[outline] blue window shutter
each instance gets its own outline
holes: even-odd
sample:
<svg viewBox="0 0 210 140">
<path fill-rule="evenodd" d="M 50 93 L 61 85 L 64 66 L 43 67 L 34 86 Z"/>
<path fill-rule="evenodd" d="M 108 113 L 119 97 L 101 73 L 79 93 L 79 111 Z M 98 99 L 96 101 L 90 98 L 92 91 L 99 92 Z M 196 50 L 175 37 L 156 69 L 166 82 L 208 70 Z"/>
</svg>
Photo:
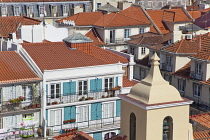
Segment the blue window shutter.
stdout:
<svg viewBox="0 0 210 140">
<path fill-rule="evenodd" d="M 120 100 L 116 100 L 116 117 L 120 117 L 120 113 L 121 101 Z"/>
<path fill-rule="evenodd" d="M 63 95 L 69 95 L 71 91 L 70 90 L 70 82 L 64 82 L 63 85 Z"/>
<path fill-rule="evenodd" d="M 97 81 L 97 91 L 102 91 L 102 78 L 98 79 L 96 79 Z"/>
<path fill-rule="evenodd" d="M 118 77 L 116 77 L 115 86 L 118 86 Z"/>
<path fill-rule="evenodd" d="M 91 79 L 90 82 L 90 92 L 94 92 L 96 89 L 96 79 Z"/>
<path fill-rule="evenodd" d="M 71 106 L 70 109 L 70 119 L 76 119 L 76 106 Z"/>
<path fill-rule="evenodd" d="M 120 129 L 118 129 L 118 134 L 120 134 Z"/>
<path fill-rule="evenodd" d="M 96 115 L 97 117 L 96 111 L 97 103 L 93 103 L 92 105 L 91 103 L 91 120 L 96 120 Z"/>
<path fill-rule="evenodd" d="M 48 95 L 48 84 L 46 84 L 46 95 Z"/>
<path fill-rule="evenodd" d="M 48 125 L 48 109 L 46 109 L 46 124 L 48 127 L 47 123 Z"/>
<path fill-rule="evenodd" d="M 96 110 L 97 114 L 97 118 L 95 119 L 99 120 L 97 119 L 102 119 L 102 103 L 97 103 L 97 107 Z"/>
<path fill-rule="evenodd" d="M 64 120 L 70 120 L 70 107 L 64 107 Z"/>
<path fill-rule="evenodd" d="M 70 87 L 71 85 L 71 94 L 76 94 L 76 81 L 72 82 L 71 81 Z"/>
<path fill-rule="evenodd" d="M 93 133 L 93 136 L 94 140 L 102 140 L 102 132 L 95 132 L 97 133 Z"/>
</svg>

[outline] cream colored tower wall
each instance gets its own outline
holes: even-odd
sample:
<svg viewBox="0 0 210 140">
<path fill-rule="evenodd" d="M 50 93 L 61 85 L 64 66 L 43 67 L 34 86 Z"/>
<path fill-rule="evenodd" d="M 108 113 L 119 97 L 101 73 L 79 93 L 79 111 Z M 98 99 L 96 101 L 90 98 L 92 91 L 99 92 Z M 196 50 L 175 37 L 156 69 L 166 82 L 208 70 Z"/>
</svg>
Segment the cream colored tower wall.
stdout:
<svg viewBox="0 0 210 140">
<path fill-rule="evenodd" d="M 144 140 L 162 140 L 163 138 L 163 122 L 164 118 L 168 116 L 172 117 L 173 121 L 173 140 L 189 140 L 188 137 L 188 131 L 192 131 L 190 127 L 189 129 L 189 105 L 184 105 L 186 106 L 181 106 L 165 108 L 160 109 L 150 110 L 147 113 L 147 120 L 144 121 L 147 121 L 147 132 L 146 139 Z M 137 127 L 142 127 L 140 126 L 142 125 L 138 126 L 138 124 L 137 123 Z"/>
<path fill-rule="evenodd" d="M 133 112 L 135 114 L 136 118 L 136 140 L 146 140 L 146 118 L 147 118 L 146 114 L 146 110 L 143 110 L 143 109 L 129 103 L 125 101 L 121 100 L 121 128 L 120 133 L 127 136 L 127 139 L 125 140 L 130 140 L 130 136 L 129 138 L 130 132 L 130 114 Z"/>
</svg>

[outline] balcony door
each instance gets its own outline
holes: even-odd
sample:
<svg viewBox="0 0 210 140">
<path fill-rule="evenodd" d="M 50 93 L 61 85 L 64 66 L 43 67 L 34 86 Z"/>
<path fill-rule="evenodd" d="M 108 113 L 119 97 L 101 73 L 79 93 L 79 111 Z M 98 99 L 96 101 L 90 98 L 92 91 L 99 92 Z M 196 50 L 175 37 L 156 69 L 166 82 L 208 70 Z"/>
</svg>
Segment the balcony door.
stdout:
<svg viewBox="0 0 210 140">
<path fill-rule="evenodd" d="M 115 43 L 115 30 L 110 30 L 110 43 Z"/>
<path fill-rule="evenodd" d="M 50 126 L 53 131 L 53 132 L 58 131 L 61 129 L 62 119 L 62 114 L 61 116 L 62 110 L 60 109 L 56 109 L 58 110 L 50 110 L 50 117 L 49 115 L 50 122 Z"/>
<path fill-rule="evenodd" d="M 196 63 L 195 70 L 195 78 L 201 80 L 201 72 L 202 74 L 201 67 L 201 63 Z"/>
<path fill-rule="evenodd" d="M 172 65 L 172 60 L 171 56 L 166 56 L 166 70 L 168 71 L 172 71 L 171 67 Z"/>
</svg>

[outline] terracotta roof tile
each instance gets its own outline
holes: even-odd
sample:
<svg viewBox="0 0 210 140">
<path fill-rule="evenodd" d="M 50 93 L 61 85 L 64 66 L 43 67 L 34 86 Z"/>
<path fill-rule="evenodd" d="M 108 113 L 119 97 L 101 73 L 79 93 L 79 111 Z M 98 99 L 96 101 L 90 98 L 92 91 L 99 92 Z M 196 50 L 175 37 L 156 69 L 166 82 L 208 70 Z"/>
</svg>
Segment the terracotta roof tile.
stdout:
<svg viewBox="0 0 210 140">
<path fill-rule="evenodd" d="M 125 76 L 123 76 L 123 87 L 131 87 L 137 84 L 136 82 L 132 81 L 131 81 Z"/>
<path fill-rule="evenodd" d="M 21 82 L 32 81 L 41 80 L 29 67 L 25 62 L 19 55 L 18 53 L 11 51 L 8 51 L 4 52 L 0 52 L 0 74 L 1 72 L 0 79 L 0 84 L 13 83 L 17 82 Z"/>
<path fill-rule="evenodd" d="M 95 140 L 87 134 L 81 131 L 76 131 L 78 132 L 71 132 L 57 136 L 54 137 L 55 140 Z"/>
<path fill-rule="evenodd" d="M 14 33 L 16 32 L 18 27 L 21 25 L 36 25 L 41 23 L 42 22 L 36 19 L 31 18 L 24 16 L 10 16 L 12 17 L 8 16 L 10 17 L 0 17 L 0 36 L 4 37 L 8 37 L 9 35 L 9 33 Z"/>
<path fill-rule="evenodd" d="M 163 13 L 163 21 L 176 22 L 180 22 L 191 21 L 191 19 L 189 19 L 189 18 L 181 8 L 179 9 L 167 9 L 167 10 L 165 9 Z"/>
<path fill-rule="evenodd" d="M 190 77 L 190 73 L 191 61 L 189 62 L 184 66 L 180 69 L 173 73 L 175 75 L 189 79 Z"/>
<path fill-rule="evenodd" d="M 145 57 L 141 59 L 136 61 L 136 64 L 139 64 L 145 66 L 149 66 L 149 55 L 146 55 Z"/>
<path fill-rule="evenodd" d="M 120 13 L 113 13 L 107 14 L 103 16 L 94 24 L 95 26 L 104 27 L 113 27 L 126 26 L 130 26 L 145 25 L 149 25 L 149 23 L 147 22 L 142 21 L 138 19 L 134 18 L 124 14 L 125 13 L 118 12 Z"/>
<path fill-rule="evenodd" d="M 196 19 L 199 18 L 201 16 L 201 12 L 199 11 L 188 11 L 188 13 L 193 17 L 191 18 Z"/>
<path fill-rule="evenodd" d="M 100 19 L 103 15 L 103 13 L 101 12 L 80 12 L 82 13 L 78 13 L 74 15 L 70 16 L 69 17 L 58 20 L 55 22 L 62 23 L 66 23 L 63 21 L 67 20 L 65 21 L 74 21 L 76 25 L 81 26 L 89 26 L 87 25 L 91 26 L 92 25 Z"/>
<path fill-rule="evenodd" d="M 210 11 L 210 8 L 207 8 L 199 11 L 206 13 Z"/>
<path fill-rule="evenodd" d="M 194 132 L 193 134 L 194 140 L 210 140 L 210 130 L 203 130 L 205 131 Z"/>
<path fill-rule="evenodd" d="M 166 51 L 176 53 L 186 53 L 184 54 L 190 53 L 190 54 L 194 53 L 198 53 L 200 50 L 200 45 L 199 47 L 200 40 L 199 38 L 201 37 L 197 37 L 197 38 L 190 40 L 183 39 L 172 45 L 164 48 L 163 50 Z"/>
<path fill-rule="evenodd" d="M 105 44 L 98 33 L 95 29 L 96 28 L 93 28 L 84 35 L 86 36 L 93 40 L 93 43 L 96 45 L 105 45 Z"/>
<path fill-rule="evenodd" d="M 210 124 L 207 122 L 210 122 L 210 113 L 203 113 L 205 114 L 201 114 L 190 116 L 190 119 L 200 124 L 208 129 L 210 128 Z"/>
<path fill-rule="evenodd" d="M 79 45 L 70 46 L 78 49 L 71 49 L 63 42 L 50 42 L 46 43 L 23 43 L 22 45 L 24 49 L 25 49 L 35 62 L 42 71 L 46 70 L 59 69 L 67 68 L 80 67 L 109 64 L 118 63 L 119 61 L 122 63 L 128 63 L 129 61 L 125 58 L 113 53 L 96 46 L 92 45 L 87 47 L 92 50 L 90 51 L 85 50 L 87 49 L 82 49 L 82 47 L 86 47 L 84 43 L 78 43 Z"/>
</svg>

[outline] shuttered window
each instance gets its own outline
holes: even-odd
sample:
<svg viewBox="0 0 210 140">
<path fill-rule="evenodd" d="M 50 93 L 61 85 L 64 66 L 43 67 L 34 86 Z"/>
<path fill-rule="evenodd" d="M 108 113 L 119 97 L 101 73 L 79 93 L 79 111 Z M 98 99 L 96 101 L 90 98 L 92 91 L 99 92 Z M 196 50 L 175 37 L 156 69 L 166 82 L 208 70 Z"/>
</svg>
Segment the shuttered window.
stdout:
<svg viewBox="0 0 210 140">
<path fill-rule="evenodd" d="M 81 106 L 77 108 L 77 122 L 84 122 L 88 121 L 89 116 L 88 115 L 88 108 L 89 110 L 88 106 Z"/>
<path fill-rule="evenodd" d="M 121 106 L 121 101 L 120 100 L 116 100 L 116 117 L 120 117 L 120 114 L 121 110 L 120 112 Z"/>
<path fill-rule="evenodd" d="M 57 109 L 59 110 L 50 110 L 50 117 L 49 115 L 50 119 L 50 126 L 52 126 L 61 125 L 62 123 L 61 113 L 62 113 L 61 109 Z"/>
<path fill-rule="evenodd" d="M 114 102 L 109 102 L 111 103 L 104 103 L 103 106 L 103 118 L 110 118 L 114 117 Z"/>
<path fill-rule="evenodd" d="M 95 103 L 91 104 L 91 120 L 97 120 L 102 118 L 102 103 Z"/>
<path fill-rule="evenodd" d="M 96 79 L 91 79 L 90 82 L 90 92 L 97 92 L 102 91 L 102 79 L 100 78 Z"/>
<path fill-rule="evenodd" d="M 74 81 L 72 82 L 64 82 L 63 85 L 63 93 L 64 97 L 66 95 L 72 95 L 76 94 L 76 82 Z"/>
</svg>

